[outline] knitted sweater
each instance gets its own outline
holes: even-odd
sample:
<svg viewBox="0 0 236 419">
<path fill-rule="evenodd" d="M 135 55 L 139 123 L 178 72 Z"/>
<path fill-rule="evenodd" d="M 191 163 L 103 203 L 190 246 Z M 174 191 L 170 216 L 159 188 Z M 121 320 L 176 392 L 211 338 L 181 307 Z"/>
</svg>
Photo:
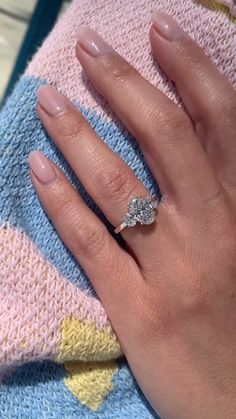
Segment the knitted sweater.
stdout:
<svg viewBox="0 0 236 419">
<path fill-rule="evenodd" d="M 136 175 L 152 193 L 158 193 L 158 188 L 142 156 L 137 143 L 116 118 L 107 105 L 82 74 L 74 50 L 78 28 L 82 24 L 94 28 L 138 69 L 143 76 L 181 106 L 181 101 L 173 85 L 153 61 L 148 40 L 151 13 L 156 8 L 162 8 L 171 13 L 189 34 L 200 44 L 222 72 L 236 85 L 236 39 L 235 0 L 222 0 L 223 6 L 212 0 L 90 0 L 74 0 L 37 53 L 16 86 L 0 115 L 0 339 L 0 419 L 82 418 L 147 419 L 157 417 L 140 391 L 121 353 L 121 349 L 103 308 L 82 268 L 64 245 L 42 208 L 30 181 L 27 157 L 31 150 L 41 150 L 59 166 L 77 188 L 86 203 L 107 225 L 112 234 L 113 229 L 75 177 L 67 163 L 48 137 L 36 115 L 36 92 L 39 86 L 45 83 L 53 84 L 73 101 L 104 141 L 132 168 Z"/>
</svg>

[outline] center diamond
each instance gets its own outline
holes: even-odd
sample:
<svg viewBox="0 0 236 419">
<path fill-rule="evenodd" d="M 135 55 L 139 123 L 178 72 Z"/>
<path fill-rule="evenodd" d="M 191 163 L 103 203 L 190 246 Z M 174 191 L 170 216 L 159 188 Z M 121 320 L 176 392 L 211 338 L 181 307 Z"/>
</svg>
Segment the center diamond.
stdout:
<svg viewBox="0 0 236 419">
<path fill-rule="evenodd" d="M 129 227 L 136 225 L 137 220 L 140 224 L 144 224 L 147 225 L 153 223 L 155 219 L 155 213 L 154 209 L 158 206 L 156 200 L 150 197 L 145 198 L 140 196 L 141 197 L 136 197 L 132 198 L 128 206 L 129 212 L 124 217 L 124 221 Z"/>
</svg>

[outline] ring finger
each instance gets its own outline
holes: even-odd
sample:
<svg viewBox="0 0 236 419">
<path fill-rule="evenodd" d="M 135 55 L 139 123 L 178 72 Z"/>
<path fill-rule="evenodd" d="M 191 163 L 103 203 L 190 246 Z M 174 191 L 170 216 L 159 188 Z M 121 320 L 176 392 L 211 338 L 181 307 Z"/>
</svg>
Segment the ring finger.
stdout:
<svg viewBox="0 0 236 419">
<path fill-rule="evenodd" d="M 76 110 L 69 100 L 62 95 L 54 88 L 50 86 L 44 86 L 39 89 L 38 94 L 39 103 L 38 110 L 38 114 L 50 136 L 63 154 L 74 171 L 89 194 L 99 206 L 109 221 L 115 226 L 121 224 L 123 215 L 127 213 L 129 199 L 136 196 L 147 196 L 148 192 L 144 186 L 136 177 L 132 170 L 101 140 L 79 111 Z M 143 253 L 154 245 L 152 232 L 156 229 L 150 224 L 150 233 L 146 239 L 146 245 L 144 250 L 143 243 L 143 227 L 139 223 L 133 228 L 125 228 L 121 233 L 125 240 L 140 260 Z M 145 235 L 147 232 L 147 226 L 145 226 Z"/>
</svg>

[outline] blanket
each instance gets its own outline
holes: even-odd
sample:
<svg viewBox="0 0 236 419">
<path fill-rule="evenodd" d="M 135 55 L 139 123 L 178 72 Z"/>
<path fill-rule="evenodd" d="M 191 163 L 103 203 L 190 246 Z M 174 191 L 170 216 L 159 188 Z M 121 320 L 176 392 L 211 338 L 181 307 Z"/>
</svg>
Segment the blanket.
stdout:
<svg viewBox="0 0 236 419">
<path fill-rule="evenodd" d="M 76 187 L 87 204 L 103 221 L 114 236 L 113 229 L 77 179 L 61 154 L 48 137 L 36 114 L 36 90 L 43 84 L 51 84 L 68 97 L 83 114 L 105 143 L 127 163 L 152 194 L 158 193 L 158 188 L 144 160 L 137 143 L 112 112 L 103 98 L 94 90 L 84 74 L 75 56 L 75 45 L 80 24 L 87 25 L 96 30 L 147 79 L 181 107 L 181 100 L 174 86 L 153 60 L 148 38 L 148 34 L 153 10 L 160 8 L 170 13 L 207 53 L 222 73 L 236 86 L 236 35 L 235 0 L 211 0 L 74 0 L 55 26 L 28 66 L 2 110 L 0 117 L 0 419 L 60 419 L 97 418 L 122 419 L 126 418 L 149 419 L 157 417 L 139 389 L 123 355 L 117 338 L 103 308 L 82 268 L 64 245 L 41 206 L 30 180 L 27 158 L 30 151 L 40 150 L 56 163 Z M 119 236 L 115 236 L 116 240 L 122 241 Z"/>
</svg>

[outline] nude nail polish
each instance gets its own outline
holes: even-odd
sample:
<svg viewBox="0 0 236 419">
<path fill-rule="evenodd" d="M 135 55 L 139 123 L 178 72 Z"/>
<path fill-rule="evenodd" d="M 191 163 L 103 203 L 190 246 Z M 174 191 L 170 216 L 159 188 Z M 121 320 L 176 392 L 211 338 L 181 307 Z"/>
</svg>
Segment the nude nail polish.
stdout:
<svg viewBox="0 0 236 419">
<path fill-rule="evenodd" d="M 52 86 L 47 85 L 43 85 L 45 86 L 40 87 L 37 92 L 37 97 L 40 105 L 45 111 L 48 115 L 53 116 L 57 116 L 64 113 L 68 111 L 70 107 L 70 104 L 68 100 Z"/>
<path fill-rule="evenodd" d="M 93 30 L 89 28 L 85 27 L 81 27 L 78 34 L 78 41 L 77 46 L 81 46 L 88 54 L 94 57 L 97 57 L 109 54 L 114 52 L 113 48 L 105 42 L 101 36 L 99 35 Z"/>
<path fill-rule="evenodd" d="M 55 181 L 57 176 L 55 171 L 49 160 L 39 151 L 34 151 L 30 153 L 28 158 L 30 167 L 36 177 L 39 181 L 41 183 L 45 185 L 49 185 Z"/>
<path fill-rule="evenodd" d="M 170 41 L 181 41 L 187 38 L 187 34 L 184 31 L 171 16 L 164 12 L 160 11 L 157 11 L 153 13 L 152 18 L 152 22 L 154 27 L 161 36 Z"/>
</svg>

